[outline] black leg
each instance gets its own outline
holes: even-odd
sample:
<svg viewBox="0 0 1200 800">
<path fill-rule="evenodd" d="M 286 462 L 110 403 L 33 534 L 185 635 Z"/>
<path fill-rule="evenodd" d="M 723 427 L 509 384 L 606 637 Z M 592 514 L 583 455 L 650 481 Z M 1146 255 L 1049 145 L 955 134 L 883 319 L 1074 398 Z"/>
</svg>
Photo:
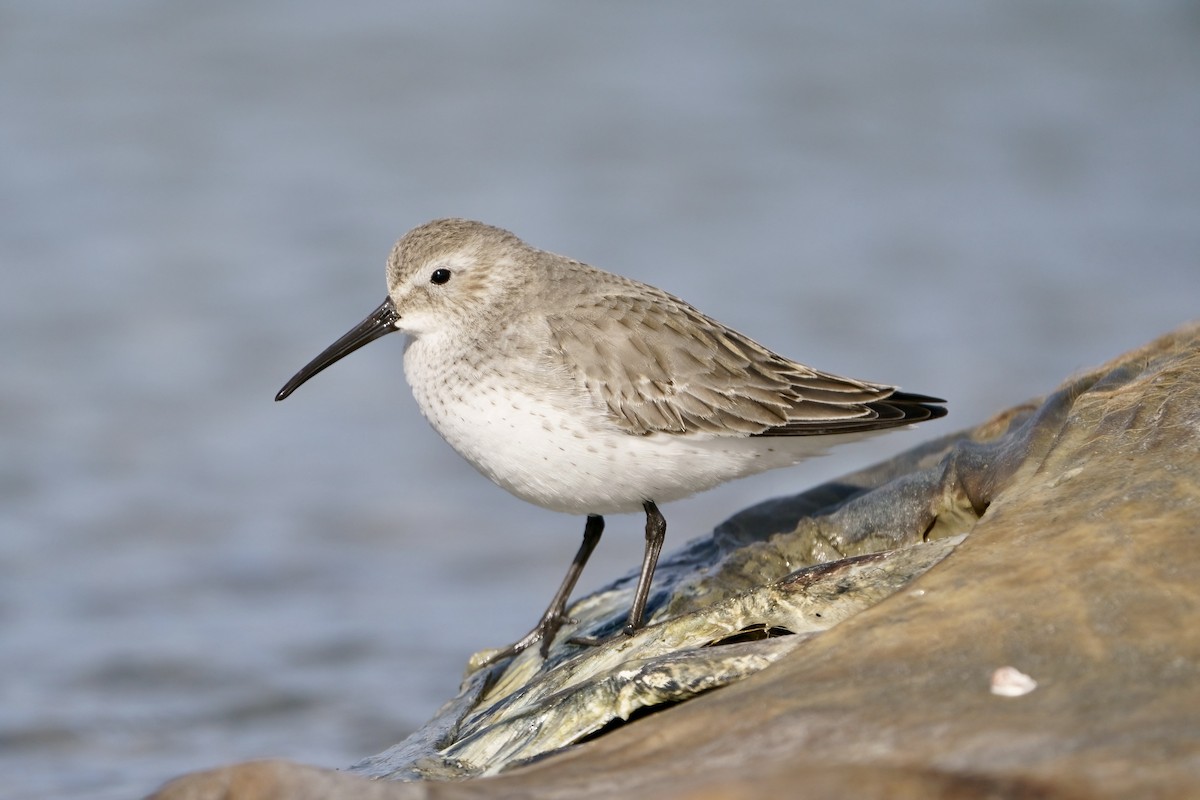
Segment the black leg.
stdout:
<svg viewBox="0 0 1200 800">
<path fill-rule="evenodd" d="M 666 523 L 664 518 L 653 501 L 645 501 L 643 505 L 646 513 L 646 522 L 645 533 L 646 541 L 644 555 L 632 607 L 623 633 L 628 636 L 633 634 L 645 624 L 643 619 L 655 569 L 665 539 Z"/>
<path fill-rule="evenodd" d="M 589 558 L 599 541 L 604 527 L 603 517 L 598 515 L 588 515 L 582 542 L 559 588 L 536 626 L 517 642 L 491 655 L 481 666 L 485 666 L 521 652 L 540 641 L 540 652 L 543 658 L 547 657 L 550 644 L 563 624 L 568 621 L 565 610 L 571 594 Z"/>
</svg>

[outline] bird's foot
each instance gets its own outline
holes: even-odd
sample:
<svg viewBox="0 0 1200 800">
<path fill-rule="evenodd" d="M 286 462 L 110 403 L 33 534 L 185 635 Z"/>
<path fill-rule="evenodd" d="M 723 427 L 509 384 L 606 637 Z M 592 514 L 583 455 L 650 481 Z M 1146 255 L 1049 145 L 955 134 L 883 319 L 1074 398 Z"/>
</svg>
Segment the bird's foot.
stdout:
<svg viewBox="0 0 1200 800">
<path fill-rule="evenodd" d="M 577 620 L 571 618 L 565 613 L 568 600 L 585 565 L 601 536 L 604 526 L 603 516 L 598 515 L 588 515 L 582 542 L 560 586 L 540 620 L 530 632 L 510 646 L 488 653 L 477 654 L 468 666 L 469 671 L 475 671 L 515 656 L 536 644 L 540 643 L 539 652 L 544 661 L 548 656 L 550 646 L 558 632 L 564 624 L 577 624 Z"/>
<path fill-rule="evenodd" d="M 547 613 L 539 621 L 534 628 L 513 644 L 493 651 L 486 651 L 473 658 L 469 666 L 469 671 L 473 672 L 488 667 L 517 655 L 540 642 L 539 653 L 544 660 L 548 656 L 550 646 L 558 632 L 565 624 L 578 622 L 562 613 Z"/>
<path fill-rule="evenodd" d="M 609 643 L 626 639 L 634 635 L 640 628 L 627 623 L 620 631 L 614 634 L 599 636 L 573 636 L 566 641 L 571 644 L 587 647 L 594 647 Z"/>
</svg>

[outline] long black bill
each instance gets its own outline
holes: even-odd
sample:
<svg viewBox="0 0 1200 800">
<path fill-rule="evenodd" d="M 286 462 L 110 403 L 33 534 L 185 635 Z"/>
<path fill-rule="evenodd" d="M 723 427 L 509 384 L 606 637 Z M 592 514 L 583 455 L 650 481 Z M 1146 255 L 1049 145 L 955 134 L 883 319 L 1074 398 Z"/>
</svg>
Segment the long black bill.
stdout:
<svg viewBox="0 0 1200 800">
<path fill-rule="evenodd" d="M 390 297 L 354 328 L 341 337 L 295 374 L 276 395 L 275 400 L 280 401 L 287 397 L 302 384 L 329 366 L 363 346 L 398 329 L 393 324 L 400 318 Z"/>
</svg>

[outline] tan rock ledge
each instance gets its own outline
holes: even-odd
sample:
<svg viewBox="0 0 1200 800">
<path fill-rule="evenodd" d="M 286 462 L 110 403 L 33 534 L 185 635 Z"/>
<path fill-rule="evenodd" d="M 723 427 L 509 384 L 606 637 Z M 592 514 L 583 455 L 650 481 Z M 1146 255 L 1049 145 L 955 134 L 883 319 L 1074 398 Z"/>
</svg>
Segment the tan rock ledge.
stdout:
<svg viewBox="0 0 1200 800">
<path fill-rule="evenodd" d="M 458 696 L 409 740 L 342 773 L 282 762 L 253 762 L 183 777 L 161 789 L 156 798 L 283 798 L 670 797 L 677 798 L 826 797 L 1172 797 L 1200 793 L 1200 453 L 1200 324 L 1191 324 L 1066 384 L 1044 400 L 1018 407 L 973 430 L 932 442 L 883 464 L 791 498 L 774 500 L 743 512 L 659 566 L 651 625 L 636 636 L 586 650 L 567 643 L 568 636 L 618 630 L 631 588 L 628 579 L 581 601 L 570 611 L 580 625 L 561 634 L 545 663 L 533 652 L 468 675 Z"/>
</svg>

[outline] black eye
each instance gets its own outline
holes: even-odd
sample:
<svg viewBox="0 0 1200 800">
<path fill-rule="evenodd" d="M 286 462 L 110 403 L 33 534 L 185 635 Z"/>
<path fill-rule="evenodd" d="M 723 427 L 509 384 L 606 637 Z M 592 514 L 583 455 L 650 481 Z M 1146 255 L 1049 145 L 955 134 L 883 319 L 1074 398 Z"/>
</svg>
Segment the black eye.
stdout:
<svg viewBox="0 0 1200 800">
<path fill-rule="evenodd" d="M 450 280 L 451 274 L 450 270 L 445 268 L 437 268 L 431 275 L 430 280 L 432 284 L 441 285 L 446 283 Z"/>
</svg>

